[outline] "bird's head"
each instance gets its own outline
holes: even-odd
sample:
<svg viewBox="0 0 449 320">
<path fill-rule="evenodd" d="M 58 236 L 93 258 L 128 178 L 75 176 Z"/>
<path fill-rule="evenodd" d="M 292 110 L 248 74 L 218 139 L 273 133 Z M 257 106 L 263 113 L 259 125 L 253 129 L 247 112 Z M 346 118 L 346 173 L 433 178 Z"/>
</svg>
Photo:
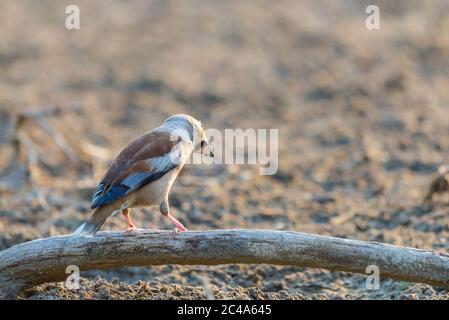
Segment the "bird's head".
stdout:
<svg viewBox="0 0 449 320">
<path fill-rule="evenodd" d="M 177 114 L 172 116 L 171 116 L 165 120 L 162 126 L 168 128 L 173 131 L 176 130 L 176 132 L 182 139 L 187 140 L 187 139 L 192 143 L 194 151 L 199 151 L 203 154 L 214 158 L 214 152 L 212 147 L 209 142 L 208 138 L 206 137 L 205 130 L 200 121 L 193 117 L 189 115 L 185 114 Z M 183 134 L 184 131 L 188 134 Z"/>
</svg>

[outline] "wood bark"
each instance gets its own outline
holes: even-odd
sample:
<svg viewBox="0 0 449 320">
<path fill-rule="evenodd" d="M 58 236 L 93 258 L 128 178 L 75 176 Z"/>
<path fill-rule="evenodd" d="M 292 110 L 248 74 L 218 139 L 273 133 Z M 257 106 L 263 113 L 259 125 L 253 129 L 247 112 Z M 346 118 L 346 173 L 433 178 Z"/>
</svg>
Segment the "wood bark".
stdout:
<svg viewBox="0 0 449 320">
<path fill-rule="evenodd" d="M 66 280 L 66 268 L 70 265 L 77 265 L 81 271 L 86 270 L 106 269 L 129 266 L 141 266 L 171 264 L 190 265 L 214 265 L 235 263 L 289 265 L 359 273 L 365 273 L 368 265 L 378 266 L 381 279 L 388 278 L 449 288 L 449 255 L 441 252 L 422 250 L 379 243 L 345 239 L 293 232 L 265 230 L 232 230 L 190 231 L 178 234 L 174 239 L 172 231 L 148 230 L 140 230 L 129 234 L 121 232 L 100 232 L 93 236 L 58 236 L 36 240 L 16 245 L 0 252 L 0 298 L 14 298 L 23 290 L 39 284 Z"/>
</svg>

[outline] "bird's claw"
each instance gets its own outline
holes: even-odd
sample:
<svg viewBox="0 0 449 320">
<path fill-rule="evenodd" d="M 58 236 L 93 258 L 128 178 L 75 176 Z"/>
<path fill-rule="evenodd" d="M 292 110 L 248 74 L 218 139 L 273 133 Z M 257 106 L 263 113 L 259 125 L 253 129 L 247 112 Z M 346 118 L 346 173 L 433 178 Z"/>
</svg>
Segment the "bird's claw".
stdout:
<svg viewBox="0 0 449 320">
<path fill-rule="evenodd" d="M 134 233 L 135 232 L 139 230 L 142 230 L 140 229 L 139 229 L 134 226 L 128 226 L 127 230 L 123 232 L 126 234 L 124 235 L 129 235 Z"/>
<path fill-rule="evenodd" d="M 173 230 L 173 239 L 175 239 L 177 234 L 180 233 L 188 231 L 185 227 L 182 229 L 178 227 L 175 227 Z"/>
</svg>

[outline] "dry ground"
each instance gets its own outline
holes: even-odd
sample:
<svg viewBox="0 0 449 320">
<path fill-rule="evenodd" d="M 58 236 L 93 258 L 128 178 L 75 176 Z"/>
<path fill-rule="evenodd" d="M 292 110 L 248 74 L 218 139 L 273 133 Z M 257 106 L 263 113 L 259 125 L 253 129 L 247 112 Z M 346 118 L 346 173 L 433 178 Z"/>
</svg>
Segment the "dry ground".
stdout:
<svg viewBox="0 0 449 320">
<path fill-rule="evenodd" d="M 89 215 L 90 194 L 112 158 L 132 137 L 159 124 L 168 115 L 181 112 L 193 114 L 212 128 L 279 128 L 279 172 L 273 176 L 259 176 L 257 166 L 189 166 L 174 186 L 171 198 L 172 213 L 192 229 L 221 228 L 266 228 L 298 231 L 447 251 L 449 246 L 449 210 L 447 198 L 441 197 L 433 207 L 420 204 L 432 176 L 440 164 L 449 162 L 449 32 L 449 4 L 443 0 L 421 1 L 369 1 L 381 7 L 381 30 L 369 32 L 364 26 L 366 1 L 345 0 L 211 1 L 86 1 L 0 1 L 0 249 L 35 238 L 68 233 Z M 346 299 L 406 298 L 448 299 L 448 292 L 434 287 L 385 280 L 378 291 L 365 290 L 365 277 L 343 273 L 288 267 L 231 265 L 204 268 L 200 267 L 163 266 L 83 273 L 82 289 L 73 293 L 59 284 L 50 284 L 27 291 L 23 297 L 32 299 L 91 298 L 149 299 L 206 298 L 205 285 L 217 298 Z M 22 183 L 24 154 L 17 162 L 10 144 L 14 115 L 26 108 L 39 108 L 52 104 L 64 106 L 77 102 L 82 111 L 47 119 L 81 159 L 79 164 L 68 159 L 41 128 L 31 121 L 21 130 L 31 137 L 35 161 L 32 172 L 33 184 Z M 139 227 L 170 228 L 157 211 L 137 209 L 133 216 Z M 65 6 L 76 2 L 81 8 L 81 31 L 68 31 L 64 28 Z M 121 229 L 126 226 L 120 218 L 111 218 L 103 229 Z"/>
</svg>

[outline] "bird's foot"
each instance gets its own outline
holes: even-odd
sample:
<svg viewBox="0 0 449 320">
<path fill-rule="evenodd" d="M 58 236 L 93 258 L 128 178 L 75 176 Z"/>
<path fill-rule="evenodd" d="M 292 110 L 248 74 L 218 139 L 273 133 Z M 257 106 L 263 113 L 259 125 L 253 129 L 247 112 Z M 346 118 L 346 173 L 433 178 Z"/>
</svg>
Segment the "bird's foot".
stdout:
<svg viewBox="0 0 449 320">
<path fill-rule="evenodd" d="M 183 232 L 188 231 L 187 228 L 185 228 L 181 222 L 180 222 L 169 213 L 168 212 L 167 217 L 174 225 L 175 223 L 176 229 L 179 229 L 179 232 Z"/>
<path fill-rule="evenodd" d="M 173 230 L 173 239 L 175 239 L 177 234 L 180 233 L 188 231 L 184 226 L 180 225 L 183 228 L 179 228 L 179 226 L 176 226 Z"/>
<path fill-rule="evenodd" d="M 122 210 L 122 213 L 128 226 L 126 233 L 131 233 L 135 231 L 136 229 L 136 228 L 131 219 L 130 216 L 131 209 L 127 208 L 127 209 Z"/>
<path fill-rule="evenodd" d="M 179 232 L 185 232 L 189 230 L 181 224 L 180 223 L 176 225 L 175 230 L 177 230 Z"/>
<path fill-rule="evenodd" d="M 125 230 L 125 235 L 128 235 L 133 233 L 138 230 L 141 230 L 137 228 L 136 229 L 135 225 L 131 224 L 133 225 L 128 225 L 128 227 L 126 231 Z"/>
</svg>

